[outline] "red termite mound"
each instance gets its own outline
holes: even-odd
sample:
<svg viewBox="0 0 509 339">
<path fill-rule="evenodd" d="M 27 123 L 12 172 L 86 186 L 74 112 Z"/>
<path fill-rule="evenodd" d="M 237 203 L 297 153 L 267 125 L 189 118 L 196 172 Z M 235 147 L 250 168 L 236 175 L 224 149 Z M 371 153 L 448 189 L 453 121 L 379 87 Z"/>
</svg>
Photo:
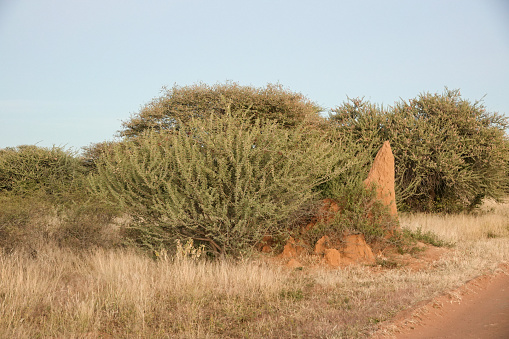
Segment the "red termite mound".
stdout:
<svg viewBox="0 0 509 339">
<path fill-rule="evenodd" d="M 389 141 L 385 141 L 382 147 L 377 154 L 367 178 L 364 182 L 365 186 L 369 189 L 372 185 L 376 185 L 377 194 L 377 198 L 383 202 L 389 209 L 391 215 L 397 218 L 397 210 L 395 194 L 395 171 L 394 158 Z"/>
<path fill-rule="evenodd" d="M 332 267 L 346 266 L 352 264 L 375 264 L 375 259 L 371 247 L 367 244 L 363 235 L 361 234 L 346 234 L 340 240 L 341 246 L 333 246 L 329 237 L 325 236 L 318 240 L 315 246 L 314 253 L 318 255 L 323 255 L 324 261 Z"/>
<path fill-rule="evenodd" d="M 371 248 L 366 242 L 363 234 L 354 234 L 346 233 L 339 239 L 332 239 L 327 235 L 318 240 L 314 246 L 313 254 L 320 257 L 323 262 L 332 267 L 340 267 L 352 264 L 374 264 L 376 260 Z M 395 172 L 394 157 L 389 142 L 386 141 L 377 154 L 374 161 L 367 178 L 364 183 L 368 190 L 374 185 L 377 193 L 376 198 L 388 207 L 390 214 L 397 219 L 397 210 L 395 196 Z M 318 223 L 322 223 L 326 224 L 332 221 L 337 213 L 341 213 L 341 207 L 338 202 L 331 199 L 324 199 L 320 208 L 311 222 L 301 228 L 302 235 L 310 230 Z M 303 254 L 310 254 L 309 250 L 310 246 L 301 240 L 291 237 L 286 244 L 283 251 L 279 256 L 281 258 L 290 259 L 288 266 L 293 267 L 303 266 L 295 259 Z M 263 252 L 271 251 L 270 244 L 270 239 L 264 239 Z M 392 230 L 388 230 L 388 236 L 392 235 Z"/>
</svg>

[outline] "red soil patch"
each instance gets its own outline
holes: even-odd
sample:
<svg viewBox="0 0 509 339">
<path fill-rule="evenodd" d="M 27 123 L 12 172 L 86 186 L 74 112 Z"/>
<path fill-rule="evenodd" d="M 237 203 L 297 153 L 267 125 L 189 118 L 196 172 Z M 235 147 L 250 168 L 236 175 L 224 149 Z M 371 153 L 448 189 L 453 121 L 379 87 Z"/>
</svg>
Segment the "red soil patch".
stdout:
<svg viewBox="0 0 509 339">
<path fill-rule="evenodd" d="M 339 245 L 330 246 L 330 242 L 324 241 L 329 238 L 327 236 L 318 241 L 313 252 L 302 246 L 292 238 L 290 242 L 285 246 L 285 250 L 279 255 L 268 259 L 273 263 L 285 266 L 292 269 L 306 267 L 312 269 L 320 268 L 333 269 L 340 269 L 352 265 L 357 265 L 372 266 L 374 275 L 379 269 L 405 268 L 414 271 L 419 271 L 431 268 L 450 249 L 436 247 L 421 243 L 416 244 L 420 249 L 416 254 L 399 254 L 396 248 L 392 247 L 387 247 L 383 250 L 373 253 L 370 246 L 366 244 L 362 235 L 347 235 L 345 238 L 355 239 L 349 245 L 337 246 Z"/>
<path fill-rule="evenodd" d="M 342 251 L 343 256 L 342 264 L 354 264 L 358 263 L 371 264 L 375 264 L 375 258 L 372 251 L 370 246 L 366 242 L 362 234 L 351 234 L 344 237 L 345 246 Z"/>
<path fill-rule="evenodd" d="M 441 296 L 402 313 L 390 324 L 384 326 L 384 328 L 392 328 L 394 335 L 377 335 L 376 338 L 416 339 L 427 338 L 509 338 L 509 264 L 500 267 L 497 273 L 492 275 L 484 275 L 470 281 L 456 290 Z"/>
<path fill-rule="evenodd" d="M 444 247 L 437 247 L 419 242 L 415 246 L 418 250 L 418 252 L 413 254 L 408 253 L 404 254 L 400 254 L 395 248 L 387 247 L 383 251 L 379 251 L 376 257 L 379 262 L 392 262 L 395 266 L 408 268 L 413 271 L 419 271 L 430 267 L 450 250 Z"/>
</svg>

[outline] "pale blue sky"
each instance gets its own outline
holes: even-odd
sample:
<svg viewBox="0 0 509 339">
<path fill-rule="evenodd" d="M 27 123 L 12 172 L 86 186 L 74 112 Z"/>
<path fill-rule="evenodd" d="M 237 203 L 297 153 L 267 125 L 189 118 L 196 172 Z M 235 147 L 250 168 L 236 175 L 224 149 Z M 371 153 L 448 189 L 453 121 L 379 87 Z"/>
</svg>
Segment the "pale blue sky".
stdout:
<svg viewBox="0 0 509 339">
<path fill-rule="evenodd" d="M 300 92 L 327 109 L 339 105 L 348 97 L 363 96 L 374 103 L 391 105 L 400 99 L 410 99 L 422 92 L 442 92 L 445 88 L 460 89 L 464 98 L 474 101 L 482 98 L 490 111 L 509 114 L 509 1 L 505 0 L 322 0 L 259 0 L 255 1 L 225 0 L 0 0 L 0 148 L 24 144 L 53 145 L 76 148 L 114 138 L 123 121 L 154 97 L 159 96 L 162 86 L 189 85 L 198 82 L 213 84 L 230 80 L 246 85 L 261 86 L 277 82 L 294 91 Z"/>
</svg>

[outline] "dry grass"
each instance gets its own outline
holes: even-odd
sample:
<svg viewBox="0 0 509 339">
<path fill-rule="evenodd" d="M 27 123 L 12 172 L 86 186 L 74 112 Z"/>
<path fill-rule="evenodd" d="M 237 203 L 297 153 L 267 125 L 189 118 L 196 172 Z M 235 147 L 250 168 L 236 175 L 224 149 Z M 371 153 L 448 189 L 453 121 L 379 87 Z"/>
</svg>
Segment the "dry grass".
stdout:
<svg viewBox="0 0 509 339">
<path fill-rule="evenodd" d="M 413 230 L 420 228 L 424 231 L 432 231 L 442 239 L 456 243 L 466 243 L 483 239 L 487 239 L 505 237 L 509 237 L 509 202 L 497 203 L 491 200 L 487 200 L 479 210 L 472 214 L 463 214 L 451 216 L 450 215 L 428 214 L 423 213 L 419 214 L 404 215 L 399 219 L 403 227 Z"/>
<path fill-rule="evenodd" d="M 73 252 L 48 245 L 39 249 L 36 257 L 20 252 L 0 255 L 0 338 L 293 338 L 352 338 L 369 336 L 381 322 L 388 320 L 398 312 L 414 304 L 453 288 L 478 275 L 495 269 L 499 263 L 509 261 L 508 204 L 498 205 L 489 201 L 478 215 L 441 216 L 422 214 L 401 216 L 402 226 L 413 230 L 432 231 L 445 240 L 455 242 L 456 246 L 426 270 L 413 271 L 405 267 L 390 269 L 379 267 L 355 267 L 339 270 L 320 268 L 288 269 L 261 258 L 241 262 L 219 261 L 213 262 L 185 257 L 174 259 L 161 255 L 161 259 L 153 260 L 133 251 L 123 250 L 101 250 Z"/>
</svg>

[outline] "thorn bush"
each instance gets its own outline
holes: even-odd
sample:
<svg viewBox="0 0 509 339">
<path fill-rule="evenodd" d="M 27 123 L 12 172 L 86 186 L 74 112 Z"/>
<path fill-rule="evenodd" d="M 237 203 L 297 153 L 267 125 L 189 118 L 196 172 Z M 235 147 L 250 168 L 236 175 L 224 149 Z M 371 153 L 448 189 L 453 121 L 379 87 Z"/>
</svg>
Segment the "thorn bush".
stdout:
<svg viewBox="0 0 509 339">
<path fill-rule="evenodd" d="M 326 135 L 304 124 L 288 129 L 273 121 L 254 119 L 245 111 L 221 115 L 211 114 L 205 118 L 191 118 L 177 130 L 165 131 L 146 131 L 138 137 L 116 144 L 97 161 L 97 174 L 89 176 L 91 187 L 94 192 L 113 204 L 117 204 L 137 220 L 131 228 L 130 235 L 136 242 L 149 247 L 174 246 L 176 239 L 192 239 L 196 245 L 206 245 L 209 253 L 236 255 L 248 253 L 265 235 L 280 236 L 287 233 L 302 211 L 311 210 L 307 207 L 316 201 L 320 193 L 316 187 L 343 170 L 342 160 L 349 158 L 349 154 L 338 152 L 335 144 L 328 139 Z"/>
<path fill-rule="evenodd" d="M 32 145 L 21 145 L 21 146 L 6 148 L 0 150 L 0 193 L 10 192 L 17 195 L 24 195 L 43 192 L 50 197 L 57 198 L 70 193 L 78 189 L 82 182 L 84 170 L 80 160 L 70 151 L 65 150 L 59 147 L 45 148 Z"/>
<path fill-rule="evenodd" d="M 377 150 L 372 146 L 389 139 L 395 158 L 396 192 L 399 209 L 413 211 L 442 212 L 456 212 L 470 210 L 480 204 L 484 197 L 500 198 L 507 192 L 508 184 L 509 141 L 505 133 L 508 122 L 506 118 L 496 113 L 487 112 L 481 101 L 473 103 L 461 98 L 459 90 L 446 90 L 441 94 L 425 93 L 414 99 L 400 102 L 388 109 L 371 104 L 361 99 L 351 99 L 331 111 L 329 121 L 338 128 L 339 132 L 349 136 L 358 143 L 362 144 L 374 154 Z"/>
</svg>

